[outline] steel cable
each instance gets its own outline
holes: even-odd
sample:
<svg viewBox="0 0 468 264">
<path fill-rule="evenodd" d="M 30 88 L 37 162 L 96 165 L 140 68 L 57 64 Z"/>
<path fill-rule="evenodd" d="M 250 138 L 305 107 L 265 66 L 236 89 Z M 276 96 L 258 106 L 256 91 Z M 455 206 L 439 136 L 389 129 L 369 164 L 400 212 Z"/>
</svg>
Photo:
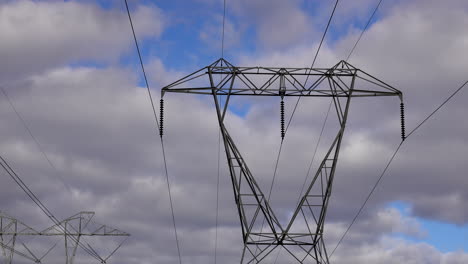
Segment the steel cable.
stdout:
<svg viewBox="0 0 468 264">
<path fill-rule="evenodd" d="M 217 179 L 216 186 L 217 184 L 216 195 L 216 205 L 215 228 L 215 245 L 214 260 L 215 264 L 217 263 L 217 253 L 218 233 L 218 229 L 219 207 L 219 197 L 220 175 L 220 162 L 221 156 L 220 158 L 221 146 L 221 127 L 218 133 L 218 140 L 217 163 Z M 223 15 L 222 26 L 221 49 L 221 58 L 224 58 L 224 48 L 225 28 L 226 6 L 226 0 L 224 0 L 223 3 Z M 220 103 L 221 102 L 221 98 L 219 98 Z M 221 67 L 222 65 L 222 60 L 221 62 Z M 222 78 L 222 76 L 219 77 Z"/>
<path fill-rule="evenodd" d="M 41 153 L 46 160 L 49 165 L 56 173 L 56 174 L 61 182 L 68 191 L 71 195 L 72 193 L 70 186 L 69 186 L 61 175 L 56 167 L 49 158 L 42 146 L 33 134 L 29 126 L 26 122 L 24 118 L 22 116 L 17 110 L 12 101 L 6 92 L 3 86 L 0 86 L 0 88 L 4 96 L 7 100 L 9 104 L 25 128 L 25 129 L 33 140 Z"/>
<path fill-rule="evenodd" d="M 285 129 L 283 134 L 282 132 L 282 138 L 279 149 L 277 157 L 275 164 L 275 167 L 271 185 L 270 184 L 270 188 L 267 201 L 270 202 L 271 193 L 273 189 L 274 183 L 276 178 L 277 170 L 280 158 L 284 140 L 284 136 L 285 137 L 297 108 L 300 101 L 301 97 L 298 97 L 298 100 L 297 100 L 292 113 L 288 121 L 286 128 Z M 312 63 L 309 72 L 310 73 L 315 63 L 323 43 L 336 10 L 339 0 L 336 0 L 336 1 L 331 14 L 327 23 L 327 25 L 323 34 Z M 265 220 L 265 218 L 264 217 L 262 223 L 261 228 L 261 232 L 262 232 Z M 304 83 L 304 88 L 309 78 L 308 74 Z M 256 249 L 255 254 L 256 254 L 258 247 L 256 247 Z M 275 264 L 277 259 L 276 257 L 275 262 Z"/>
<path fill-rule="evenodd" d="M 459 92 L 468 84 L 468 81 L 466 81 L 457 89 L 445 100 L 413 129 L 406 137 L 405 140 L 401 141 L 388 162 L 374 185 L 361 206 L 344 233 L 330 255 L 330 259 L 336 250 L 340 245 L 348 233 L 351 228 L 354 224 L 361 213 L 374 192 L 384 176 L 390 165 L 399 151 L 403 143 L 407 142 L 407 139 L 426 122 L 437 112 L 448 102 Z"/>
<path fill-rule="evenodd" d="M 0 165 L 15 182 L 40 209 L 65 235 L 69 234 L 65 228 L 64 228 L 60 222 L 44 204 L 40 200 L 30 189 L 24 182 L 21 178 L 12 168 L 0 154 Z M 68 236 L 87 253 L 98 261 L 102 261 L 103 259 L 89 248 L 83 245 L 77 238 L 73 236 Z"/>
<path fill-rule="evenodd" d="M 330 16 L 325 30 L 322 36 L 320 43 L 318 47 L 312 63 L 305 81 L 303 87 L 305 87 L 308 81 L 310 75 L 309 75 L 312 70 L 314 66 L 320 50 L 322 46 L 324 40 L 327 33 L 339 1 L 340 0 L 336 0 L 334 7 Z M 300 96 L 296 102 L 291 115 L 288 121 L 285 132 L 286 133 L 291 123 L 295 113 L 299 104 L 300 100 L 302 97 Z"/>
<path fill-rule="evenodd" d="M 360 35 L 354 45 L 347 57 L 346 60 L 347 61 L 348 61 L 354 51 L 356 47 L 360 41 L 364 33 L 365 33 L 369 26 L 372 20 L 381 4 L 383 0 L 379 0 L 379 1 L 373 12 L 369 18 L 363 30 L 361 31 Z"/>
<path fill-rule="evenodd" d="M 128 17 L 132 32 L 135 44 L 137 51 L 140 64 L 143 74 L 151 105 L 157 127 L 157 129 L 161 132 L 161 128 L 157 115 L 149 84 L 148 81 L 141 54 L 137 39 L 130 12 L 127 0 L 124 0 Z M 167 185 L 171 212 L 174 231 L 178 255 L 179 263 L 182 263 L 181 253 L 178 236 L 175 218 L 174 209 L 169 179 L 167 163 L 162 134 L 160 132 L 160 139 L 163 159 L 165 176 Z"/>
</svg>

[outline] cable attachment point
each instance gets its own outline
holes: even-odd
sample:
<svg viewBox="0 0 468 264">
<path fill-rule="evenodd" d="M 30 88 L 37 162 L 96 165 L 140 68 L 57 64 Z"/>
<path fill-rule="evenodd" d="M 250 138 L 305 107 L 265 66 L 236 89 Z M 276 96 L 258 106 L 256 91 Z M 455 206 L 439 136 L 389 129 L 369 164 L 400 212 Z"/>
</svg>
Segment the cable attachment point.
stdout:
<svg viewBox="0 0 468 264">
<path fill-rule="evenodd" d="M 283 99 L 281 99 L 280 106 L 280 110 L 281 126 L 281 137 L 283 141 L 285 134 L 285 128 L 284 124 L 285 126 L 284 113 L 284 103 Z"/>
<path fill-rule="evenodd" d="M 404 104 L 405 103 L 401 102 L 400 107 L 401 126 L 401 137 L 403 141 L 404 141 L 406 137 L 405 134 L 405 117 L 404 108 Z"/>
<path fill-rule="evenodd" d="M 162 99 L 160 99 L 160 121 L 159 132 L 161 139 L 163 135 L 163 127 L 164 111 L 164 100 Z"/>
</svg>

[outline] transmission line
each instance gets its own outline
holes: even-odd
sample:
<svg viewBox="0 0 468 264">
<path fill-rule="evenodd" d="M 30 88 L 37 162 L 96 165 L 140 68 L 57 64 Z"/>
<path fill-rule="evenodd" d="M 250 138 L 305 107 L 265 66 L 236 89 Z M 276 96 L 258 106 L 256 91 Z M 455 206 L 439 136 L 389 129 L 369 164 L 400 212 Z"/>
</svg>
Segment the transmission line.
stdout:
<svg viewBox="0 0 468 264">
<path fill-rule="evenodd" d="M 225 25 L 226 9 L 226 0 L 224 0 L 223 3 L 223 12 L 222 29 L 222 33 L 221 50 L 221 58 L 224 58 L 224 46 L 225 30 Z"/>
<path fill-rule="evenodd" d="M 6 92 L 3 86 L 0 86 L 0 88 L 4 96 L 7 100 L 10 106 L 13 110 L 25 128 L 28 133 L 35 143 L 39 150 L 42 154 L 52 169 L 55 170 L 56 174 L 60 180 L 61 182 L 71 195 L 72 192 L 70 186 L 69 186 L 61 175 L 56 167 L 49 158 L 45 151 L 44 150 L 41 145 L 33 134 L 27 123 L 17 110 L 13 103 Z"/>
<path fill-rule="evenodd" d="M 331 106 L 332 102 L 331 100 L 328 110 L 320 133 L 319 138 L 315 147 L 314 153 L 307 172 L 300 194 L 302 195 L 303 190 L 308 178 L 310 173 L 311 167 L 315 158 L 318 147 L 320 143 L 324 128 L 327 121 Z M 346 59 L 347 62 L 357 46 L 363 35 L 366 31 L 383 0 L 379 0 L 379 1 L 373 12 L 369 18 L 364 28 L 361 32 L 359 37 L 353 46 L 353 47 L 348 55 Z M 355 219 L 353 219 L 354 223 Z"/>
<path fill-rule="evenodd" d="M 359 43 L 363 35 L 366 31 L 377 11 L 381 4 L 383 0 L 379 0 L 379 1 L 368 20 L 364 28 L 361 32 L 360 35 L 355 43 L 352 48 L 346 59 L 347 62 Z M 305 184 L 309 176 L 310 170 L 313 162 L 315 158 L 318 147 L 323 133 L 324 127 L 328 118 L 329 113 L 332 101 L 330 103 L 326 116 L 325 120 L 323 124 L 321 132 L 317 143 L 314 152 L 311 162 L 308 169 L 304 183 Z M 391 162 L 401 146 L 401 144 L 400 144 L 391 159 L 389 163 L 391 163 Z M 374 188 L 371 192 L 372 193 L 377 186 L 379 184 L 377 183 Z M 357 216 L 353 220 L 351 226 L 353 225 L 355 220 L 356 220 Z M 331 257 L 336 249 L 336 247 L 331 254 L 330 257 Z M 361 208 L 357 215 L 359 215 L 362 210 L 362 208 Z M 370 194 L 368 198 L 367 198 L 365 203 L 367 203 L 367 201 L 370 197 Z M 385 170 L 386 171 L 388 167 L 386 167 Z M 339 243 L 341 243 L 342 237 Z M 301 98 L 298 98 L 298 102 L 299 100 Z M 302 188 L 303 189 L 304 188 L 304 184 Z M 289 123 L 288 121 L 288 125 L 289 127 Z M 301 189 L 301 193 L 302 195 L 302 191 Z M 380 181 L 380 177 L 379 180 L 377 181 Z M 349 230 L 345 231 L 348 232 Z"/>
<path fill-rule="evenodd" d="M 354 45 L 347 57 L 346 60 L 347 62 L 354 51 L 356 47 L 360 41 L 364 33 L 367 29 L 376 13 L 383 0 L 379 0 L 379 1 L 373 12 L 369 18 L 369 19 L 366 24 L 364 28 L 361 32 L 360 35 Z"/>
<path fill-rule="evenodd" d="M 396 149 L 382 172 L 361 206 L 344 233 L 330 255 L 330 259 L 336 250 L 340 245 L 359 216 L 384 176 L 390 165 L 399 151 L 403 143 L 407 142 L 406 140 L 402 140 Z M 412 130 L 408 134 L 405 139 L 409 137 L 425 123 L 448 102 L 459 92 L 468 84 L 468 81 L 466 81 L 457 89 L 445 100 L 436 108 Z"/>
<path fill-rule="evenodd" d="M 221 148 L 220 144 L 221 138 L 221 133 L 219 130 L 218 139 L 218 149 L 217 171 L 217 182 L 216 201 L 216 210 L 215 229 L 215 249 L 214 258 L 215 264 L 217 263 L 217 248 L 218 228 L 218 224 L 219 204 L 219 195 L 220 175 L 220 156 Z"/>
<path fill-rule="evenodd" d="M 28 196 L 44 213 L 56 225 L 66 234 L 68 233 L 58 220 L 50 211 L 39 199 L 29 188 L 24 182 L 9 165 L 4 158 L 0 156 L 0 164 L 7 173 Z M 50 166 L 58 173 L 58 171 L 43 149 L 41 145 L 35 137 L 26 122 L 17 110 L 13 103 L 2 86 L 0 88 L 4 96 L 15 113 L 24 126 L 27 131 Z M 90 248 L 86 247 L 78 240 L 72 236 L 69 237 L 75 242 L 88 254 L 100 261 L 102 261 L 99 255 L 93 252 Z M 71 189 L 60 174 L 57 174 L 62 183 L 69 193 L 72 193 Z"/>
<path fill-rule="evenodd" d="M 331 101 L 323 124 L 322 129 L 320 133 L 319 138 L 315 147 L 314 153 L 308 169 L 304 183 L 302 187 L 301 193 L 301 195 L 304 188 L 306 182 L 309 176 L 310 170 L 313 162 L 315 158 L 318 147 L 320 143 L 324 128 L 325 125 L 328 119 L 329 112 L 331 107 L 332 101 Z M 364 28 L 361 32 L 359 37 L 355 43 L 352 49 L 348 55 L 346 61 L 348 61 L 362 37 L 364 33 L 366 31 L 383 0 L 379 0 L 379 1 L 373 12 L 367 22 Z M 288 122 L 288 127 L 289 125 L 290 122 Z M 299 96 L 298 100 L 298 102 L 300 98 Z"/>
<path fill-rule="evenodd" d="M 331 108 L 333 101 L 332 99 L 329 104 L 325 119 L 324 119 L 321 130 L 319 136 L 318 140 L 314 149 L 314 152 L 306 174 L 306 176 L 302 185 L 299 197 L 297 202 L 298 204 L 300 200 L 307 181 L 309 177 L 311 169 L 317 153 L 318 148 L 322 138 L 326 123 L 327 123 L 328 118 Z"/>
<path fill-rule="evenodd" d="M 412 130 L 408 134 L 406 138 L 410 136 L 418 129 L 428 120 L 448 102 L 459 92 L 465 87 L 468 82 L 467 80 L 463 85 L 462 85 L 456 90 L 440 105 L 432 112 L 420 123 Z"/>
<path fill-rule="evenodd" d="M 314 66 L 319 53 L 326 35 L 327 33 L 332 20 L 336 9 L 339 2 L 339 0 L 336 0 L 334 7 L 328 21 L 327 25 L 323 34 L 319 45 L 316 52 L 312 63 L 309 72 L 309 74 L 312 70 L 313 66 Z M 301 97 L 298 97 L 298 100 L 297 100 L 291 115 L 289 119 L 287 124 L 285 133 L 286 133 L 291 123 L 300 101 Z M 303 86 L 305 87 L 308 81 L 310 75 L 308 74 L 305 81 Z"/>
<path fill-rule="evenodd" d="M 313 70 L 312 69 L 315 64 L 317 58 L 327 33 L 335 12 L 338 4 L 340 0 L 336 0 L 336 1 L 324 32 L 321 39 L 320 43 L 317 49 L 312 63 L 310 68 L 309 73 Z M 276 162 L 274 172 L 272 183 L 270 190 L 269 196 L 270 196 L 273 185 L 275 178 L 279 161 L 281 155 L 282 147 L 284 139 L 281 140 L 279 151 Z M 298 99 L 295 104 L 294 108 L 286 126 L 284 134 L 286 134 L 287 130 L 288 130 L 295 113 L 299 104 L 301 97 L 298 97 Z M 304 88 L 307 83 L 310 75 L 308 74 L 304 83 Z M 330 106 L 327 113 L 327 117 L 328 117 L 328 113 L 330 110 Z M 325 118 L 324 125 L 326 121 L 326 119 Z M 319 143 L 320 141 L 320 137 L 318 141 Z M 323 129 L 322 127 L 322 131 L 323 133 Z"/>
<path fill-rule="evenodd" d="M 70 240 L 71 238 L 78 245 L 88 254 L 94 258 L 99 261 L 104 261 L 98 254 L 93 251 L 88 247 L 84 246 L 80 240 L 74 236 L 68 234 L 70 233 L 62 225 L 62 224 L 43 203 L 39 199 L 30 189 L 24 182 L 20 177 L 11 167 L 4 158 L 0 154 L 0 165 L 15 182 L 27 195 L 39 208 L 65 235 L 69 235 Z"/>
<path fill-rule="evenodd" d="M 215 227 L 215 245 L 214 260 L 215 264 L 217 263 L 217 251 L 218 233 L 218 229 L 219 207 L 219 197 L 220 175 L 220 164 L 221 134 L 221 130 L 218 130 L 218 137 L 217 166 L 217 181 L 216 183 L 217 187 L 216 192 L 216 206 Z M 224 50 L 225 28 L 226 6 L 226 0 L 224 0 L 223 3 L 223 13 L 222 28 L 221 49 L 221 58 L 224 58 Z M 219 96 L 219 100 L 221 103 L 221 96 Z M 222 67 L 222 63 L 221 61 L 221 65 Z M 219 77 L 222 78 L 222 76 Z"/>
<path fill-rule="evenodd" d="M 322 36 L 321 41 L 318 47 L 311 65 L 309 73 L 312 69 L 315 63 L 321 48 L 323 42 L 327 33 L 339 1 L 340 0 L 336 0 L 334 7 L 330 16 L 325 30 Z M 276 176 L 278 166 L 284 140 L 284 138 L 282 138 L 279 149 L 275 165 L 274 173 L 268 196 L 268 202 L 270 199 L 270 197 L 273 187 Z M 287 124 L 286 128 L 284 133 L 286 134 L 297 108 L 301 97 L 298 97 L 298 99 L 296 102 L 295 106 Z M 304 88 L 306 84 L 309 77 L 309 75 L 307 75 L 306 81 L 305 81 L 304 86 Z"/>
<path fill-rule="evenodd" d="M 310 69 L 309 74 L 312 69 L 315 63 L 317 58 L 323 42 L 327 33 L 339 1 L 340 0 L 336 0 L 334 7 L 330 16 L 325 30 L 322 36 L 321 41 L 316 52 L 312 63 Z M 278 165 L 281 154 L 284 138 L 282 138 L 279 149 L 275 166 L 274 173 L 272 181 L 272 184 L 270 188 L 269 197 L 273 188 L 273 184 L 275 179 Z M 296 102 L 295 106 L 287 124 L 286 128 L 284 133 L 286 134 L 297 108 L 301 98 L 302 97 L 298 97 L 298 99 Z M 305 82 L 304 85 L 304 88 L 309 78 L 308 74 Z"/>
<path fill-rule="evenodd" d="M 289 119 L 285 130 L 284 131 L 283 136 L 281 140 L 275 165 L 274 172 L 268 195 L 268 197 L 267 201 L 270 202 L 271 195 L 274 185 L 276 177 L 278 167 L 283 145 L 284 139 L 284 137 L 290 125 L 297 108 L 300 101 L 301 97 L 298 97 L 298 100 L 297 100 L 292 113 Z M 336 9 L 339 2 L 339 0 L 336 0 L 331 14 L 328 20 L 327 25 L 323 34 L 321 40 L 317 49 L 309 71 L 309 73 L 311 72 L 319 53 L 325 38 L 334 15 Z M 263 230 L 264 222 L 265 222 L 265 218 L 264 217 L 262 222 L 261 229 L 262 230 Z M 304 88 L 309 78 L 308 74 L 304 83 Z M 275 258 L 275 262 L 276 264 L 276 260 L 279 258 Z M 258 248 L 257 246 L 256 250 L 256 252 Z M 280 252 L 279 250 L 278 254 L 278 256 Z"/>
<path fill-rule="evenodd" d="M 163 122 L 159 123 L 153 99 L 149 85 L 140 50 L 136 35 L 131 16 L 127 0 L 124 0 L 128 17 L 132 32 L 135 44 L 137 51 L 140 64 L 143 74 L 151 105 L 155 120 L 157 128 L 160 132 L 160 139 L 163 159 L 165 176 L 167 185 L 171 212 L 174 231 L 178 255 L 179 263 L 181 264 L 182 262 L 181 254 L 180 249 L 174 212 L 174 208 L 172 198 L 169 178 L 168 174 L 168 170 L 165 152 L 162 134 L 162 123 Z M 161 106 L 163 106 L 163 102 L 161 99 Z M 162 111 L 161 116 L 162 118 Z"/>
</svg>

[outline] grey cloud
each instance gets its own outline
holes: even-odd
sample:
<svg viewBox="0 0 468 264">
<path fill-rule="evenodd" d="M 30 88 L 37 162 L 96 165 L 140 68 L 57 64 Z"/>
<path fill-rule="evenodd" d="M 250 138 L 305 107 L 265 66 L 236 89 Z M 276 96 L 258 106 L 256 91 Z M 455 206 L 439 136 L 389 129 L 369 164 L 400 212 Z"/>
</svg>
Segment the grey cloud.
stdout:
<svg viewBox="0 0 468 264">
<path fill-rule="evenodd" d="M 115 226 L 132 234 L 130 241 L 111 260 L 115 263 L 174 263 L 177 259 L 168 199 L 157 133 L 146 91 L 135 85 L 137 78 L 131 71 L 113 68 L 103 69 L 61 67 L 28 77 L 26 81 L 5 88 L 49 156 L 57 166 L 58 173 L 49 168 L 4 99 L 0 97 L 1 118 L 7 125 L 0 128 L 2 153 L 43 201 L 61 218 L 82 210 L 95 210 L 99 221 Z M 408 141 L 365 211 L 334 258 L 337 263 L 466 263 L 466 252 L 442 253 L 428 244 L 399 241 L 385 236 L 398 232 L 417 237 L 424 235 L 412 217 L 404 217 L 394 210 L 382 210 L 390 201 L 401 200 L 411 203 L 413 215 L 463 224 L 468 221 L 461 201 L 466 200 L 466 168 L 466 124 L 453 124 L 455 118 L 462 120 L 467 110 L 462 97 L 456 100 Z M 212 261 L 216 196 L 217 146 L 218 136 L 215 114 L 209 99 L 171 94 L 166 96 L 165 142 L 177 224 L 184 263 L 206 263 Z M 398 100 L 372 102 L 354 102 L 335 183 L 326 232 L 331 246 L 336 242 L 388 159 L 399 137 Z M 379 35 L 393 32 L 398 15 L 378 22 L 372 29 L 352 62 L 392 84 L 394 79 L 397 88 L 414 87 L 405 91 L 407 95 L 409 127 L 426 114 L 447 90 L 439 92 L 439 83 L 447 87 L 456 81 L 447 80 L 447 76 L 461 79 L 463 74 L 441 65 L 419 61 L 417 66 L 427 66 L 424 71 L 414 71 L 413 57 L 402 56 L 397 48 L 391 46 L 386 53 L 369 44 L 379 42 Z M 305 99 L 301 104 L 287 137 L 272 202 L 284 220 L 289 213 L 305 175 L 328 103 Z M 268 189 L 272 177 L 275 156 L 279 143 L 279 106 L 276 100 L 252 101 L 254 103 L 244 119 L 229 113 L 229 129 L 264 190 Z M 219 257 L 226 263 L 238 263 L 241 241 L 240 232 L 225 161 L 221 155 L 221 170 L 219 236 Z M 11 180 L 3 177 L 0 190 L 1 209 L 40 228 L 48 225 L 47 219 L 28 201 Z M 300 46 L 286 53 L 277 52 L 272 56 L 240 60 L 248 65 L 265 64 L 276 65 L 282 63 L 294 66 L 308 66 L 314 53 L 313 47 Z M 164 85 L 183 74 L 170 70 L 156 59 L 149 65 L 154 84 Z M 336 62 L 341 47 L 332 48 L 324 46 L 319 65 L 331 65 Z M 400 60 L 381 67 L 379 61 L 401 55 Z M 71 194 L 64 189 L 57 174 L 61 174 L 72 189 Z M 430 32 L 422 43 L 437 39 L 437 32 Z M 331 132 L 323 140 L 319 153 L 323 153 Z M 292 111 L 294 99 L 287 102 L 287 114 Z M 428 91 L 427 101 L 422 103 L 421 91 Z M 58 252 L 51 263 L 63 263 Z M 80 252 L 79 259 L 86 263 L 84 252 Z M 422 7 L 412 12 L 429 12 Z M 453 53 L 464 54 L 459 46 Z M 453 31 L 460 34 L 464 32 L 462 27 Z M 422 81 L 414 75 L 426 76 Z M 155 89 L 155 98 L 160 98 Z"/>
<path fill-rule="evenodd" d="M 350 63 L 355 65 L 404 91 L 407 110 L 407 127 L 409 131 L 447 97 L 449 93 L 459 86 L 465 77 L 463 70 L 465 66 L 462 44 L 466 34 L 463 25 L 466 21 L 465 8 L 438 8 L 440 3 L 413 2 L 407 6 L 399 5 L 393 8 L 391 13 L 375 24 L 366 33 Z M 467 110 L 462 103 L 467 93 L 461 93 L 447 107 L 443 109 L 428 123 L 412 136 L 403 148 L 370 205 L 370 209 L 387 201 L 402 199 L 415 205 L 414 211 L 438 219 L 449 220 L 458 223 L 466 223 L 466 218 L 462 212 L 467 211 L 459 201 L 467 195 L 462 186 L 466 185 L 465 169 L 466 155 L 466 125 L 462 121 Z M 359 148 L 347 153 L 343 152 L 334 192 L 338 212 L 351 213 L 363 199 L 398 143 L 398 100 L 384 100 L 355 100 L 352 105 L 349 123 L 344 144 L 344 150 L 355 141 Z M 306 64 L 304 58 L 313 59 L 311 49 L 303 47 L 287 52 L 278 52 L 272 56 L 266 54 L 244 60 L 250 65 L 291 65 L 295 62 L 299 65 Z M 336 46 L 329 57 L 326 47 L 318 58 L 324 58 L 316 66 L 328 66 L 351 46 L 356 35 L 351 35 Z M 300 126 L 308 119 L 301 119 L 299 112 L 294 122 Z M 454 48 L 447 48 L 444 44 L 449 38 Z M 445 201 L 443 210 L 434 201 Z M 344 201 L 356 201 L 354 206 Z M 360 151 L 367 155 L 362 156 L 354 151 Z M 457 199 L 446 199 L 456 194 Z M 430 215 L 427 208 L 433 208 Z M 451 65 L 444 63 L 450 59 Z M 429 200 L 434 202 L 430 207 Z M 443 18 L 450 15 L 449 20 Z"/>
<path fill-rule="evenodd" d="M 300 1 L 265 1 L 234 1 L 229 4 L 230 10 L 237 16 L 244 20 L 254 24 L 257 30 L 259 42 L 259 50 L 275 48 L 285 48 L 295 44 L 300 43 L 307 39 L 312 34 L 314 27 L 307 13 L 302 10 Z"/>
<path fill-rule="evenodd" d="M 123 10 L 112 9 L 106 11 L 95 4 L 74 2 L 66 2 L 28 1 L 24 0 L 5 3 L 0 5 L 0 30 L 2 34 L 3 43 L 0 49 L 0 59 L 9 63 L 2 63 L 0 70 L 3 83 L 22 77 L 56 67 L 65 63 L 115 61 L 125 51 L 129 50 L 133 43 L 127 17 Z M 155 6 L 138 6 L 134 12 L 135 27 L 138 32 L 139 38 L 158 37 L 165 27 L 165 18 L 163 12 Z"/>
<path fill-rule="evenodd" d="M 402 240 L 389 238 L 385 238 L 379 243 L 366 245 L 359 248 L 349 247 L 332 258 L 335 263 L 380 263 L 384 264 L 409 263 L 446 263 L 455 264 L 462 263 L 467 260 L 467 255 L 461 252 L 445 253 L 438 252 L 434 247 L 424 243 L 411 244 Z"/>
<path fill-rule="evenodd" d="M 199 37 L 204 43 L 211 51 L 215 50 L 219 50 L 219 53 L 210 53 L 213 54 L 220 55 L 221 51 L 220 42 L 222 39 L 222 28 L 219 26 L 223 24 L 223 17 L 219 15 L 213 17 L 212 21 L 206 23 L 200 31 Z M 224 26 L 224 51 L 232 51 L 232 49 L 239 45 L 243 29 L 238 28 L 239 26 L 235 24 L 233 20 L 225 17 Z"/>
</svg>

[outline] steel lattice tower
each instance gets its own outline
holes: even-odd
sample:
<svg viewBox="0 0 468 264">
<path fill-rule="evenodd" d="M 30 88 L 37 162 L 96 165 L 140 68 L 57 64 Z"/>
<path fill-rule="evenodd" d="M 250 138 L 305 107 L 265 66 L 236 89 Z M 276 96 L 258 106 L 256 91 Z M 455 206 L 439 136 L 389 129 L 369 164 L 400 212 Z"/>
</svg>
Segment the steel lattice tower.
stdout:
<svg viewBox="0 0 468 264">
<path fill-rule="evenodd" d="M 35 252 L 29 244 L 22 241 L 17 241 L 22 237 L 34 237 L 38 238 L 55 237 L 64 238 L 65 264 L 73 264 L 76 256 L 79 243 L 96 254 L 98 256 L 100 263 L 106 263 L 109 258 L 117 251 L 130 235 L 115 228 L 100 224 L 93 221 L 94 212 L 80 212 L 59 222 L 59 225 L 54 225 L 42 231 L 38 231 L 32 228 L 18 220 L 0 211 L 0 247 L 6 264 L 11 264 L 15 254 L 36 263 L 42 263 L 42 260 L 55 248 L 57 244 L 54 245 L 39 256 Z M 92 237 L 118 237 L 123 238 L 117 246 L 110 252 L 103 256 L 97 252 L 97 248 L 93 247 L 87 239 Z M 17 249 L 18 244 L 21 245 L 21 249 Z M 60 228 L 61 225 L 64 229 Z"/>
<path fill-rule="evenodd" d="M 340 148 L 346 125 L 351 99 L 357 97 L 396 96 L 400 98 L 403 112 L 402 92 L 344 61 L 341 61 L 331 68 L 236 67 L 223 58 L 161 89 L 161 98 L 167 93 L 189 93 L 213 96 L 220 129 L 223 141 L 233 189 L 235 201 L 241 225 L 244 247 L 241 263 L 259 263 L 277 248 L 283 248 L 299 263 L 329 263 L 328 257 L 323 238 L 325 218 L 333 184 Z M 225 118 L 231 96 L 263 96 L 290 97 L 315 97 L 332 98 L 339 123 L 339 128 L 321 163 L 306 188 L 296 207 L 292 209 L 293 214 L 286 226 L 282 225 L 271 207 L 269 202 L 241 154 L 225 125 Z M 161 99 L 161 136 L 163 124 L 163 99 Z M 310 86 L 300 80 L 311 78 Z M 364 84 L 356 88 L 357 79 Z M 284 137 L 284 120 L 282 120 L 282 137 Z M 284 110 L 282 101 L 282 117 Z M 226 100 L 219 100 L 222 96 Z"/>
</svg>

